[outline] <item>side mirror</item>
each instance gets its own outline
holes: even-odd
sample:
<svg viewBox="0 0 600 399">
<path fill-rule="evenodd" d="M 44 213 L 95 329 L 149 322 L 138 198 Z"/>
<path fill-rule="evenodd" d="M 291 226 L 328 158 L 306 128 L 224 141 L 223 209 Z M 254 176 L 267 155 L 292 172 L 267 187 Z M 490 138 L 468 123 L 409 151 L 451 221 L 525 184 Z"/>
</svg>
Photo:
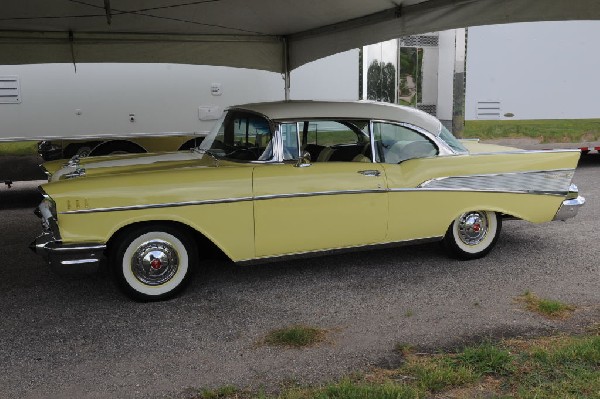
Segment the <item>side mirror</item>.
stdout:
<svg viewBox="0 0 600 399">
<path fill-rule="evenodd" d="M 294 166 L 297 167 L 308 167 L 312 165 L 311 162 L 311 156 L 309 152 L 307 151 L 303 151 L 302 155 Z"/>
</svg>

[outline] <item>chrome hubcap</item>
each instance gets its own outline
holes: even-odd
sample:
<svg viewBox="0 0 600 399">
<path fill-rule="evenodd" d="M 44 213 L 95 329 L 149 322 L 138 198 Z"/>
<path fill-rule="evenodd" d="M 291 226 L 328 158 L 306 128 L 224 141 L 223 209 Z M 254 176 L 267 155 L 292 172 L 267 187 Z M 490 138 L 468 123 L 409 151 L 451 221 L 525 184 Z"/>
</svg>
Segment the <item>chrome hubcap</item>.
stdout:
<svg viewBox="0 0 600 399">
<path fill-rule="evenodd" d="M 179 265 L 179 258 L 176 250 L 171 244 L 166 241 L 160 240 L 153 240 L 143 243 L 133 254 L 131 260 L 131 269 L 134 275 L 137 279 L 145 284 L 153 286 L 164 284 L 172 278 L 177 272 Z"/>
<path fill-rule="evenodd" d="M 462 215 L 459 220 L 458 229 L 459 237 L 462 242 L 468 245 L 476 245 L 482 242 L 488 231 L 488 220 L 485 214 L 481 212 L 470 212 Z"/>
</svg>

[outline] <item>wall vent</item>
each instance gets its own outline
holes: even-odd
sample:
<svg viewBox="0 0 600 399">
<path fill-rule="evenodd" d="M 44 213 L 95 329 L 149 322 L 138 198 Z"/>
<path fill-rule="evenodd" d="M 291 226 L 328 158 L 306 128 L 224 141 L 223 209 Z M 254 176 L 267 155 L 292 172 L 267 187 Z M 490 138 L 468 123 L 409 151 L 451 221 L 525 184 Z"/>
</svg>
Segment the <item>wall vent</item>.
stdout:
<svg viewBox="0 0 600 399">
<path fill-rule="evenodd" d="M 477 101 L 477 119 L 500 119 L 501 115 L 501 101 Z"/>
<path fill-rule="evenodd" d="M 19 80 L 19 76 L 0 76 L 0 103 L 9 104 L 16 104 L 21 103 L 21 97 Z"/>
</svg>

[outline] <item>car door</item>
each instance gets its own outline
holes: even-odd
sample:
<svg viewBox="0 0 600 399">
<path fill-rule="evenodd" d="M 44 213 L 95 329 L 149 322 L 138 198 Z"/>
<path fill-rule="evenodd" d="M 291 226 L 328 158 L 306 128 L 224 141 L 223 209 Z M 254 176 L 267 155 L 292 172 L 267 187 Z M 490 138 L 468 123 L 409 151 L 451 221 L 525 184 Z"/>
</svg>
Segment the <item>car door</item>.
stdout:
<svg viewBox="0 0 600 399">
<path fill-rule="evenodd" d="M 257 257 L 267 257 L 360 246 L 383 242 L 387 232 L 387 202 L 386 185 L 383 166 L 372 162 L 370 140 L 368 133 L 368 122 L 320 121 L 304 121 L 281 125 L 280 131 L 288 132 L 293 131 L 300 144 L 292 142 L 294 135 L 283 137 L 284 153 L 292 152 L 285 149 L 300 149 L 311 153 L 311 162 L 302 164 L 289 163 L 279 164 L 266 164 L 255 167 L 253 181 L 255 224 L 255 245 Z"/>
<path fill-rule="evenodd" d="M 400 123 L 382 122 L 374 122 L 372 126 L 375 145 L 377 151 L 376 156 L 385 171 L 388 194 L 389 210 L 389 226 L 386 241 L 391 242 L 399 242 L 437 237 L 445 231 L 447 217 L 441 217 L 446 205 L 441 199 L 440 194 L 418 188 L 419 184 L 430 175 L 435 175 L 436 168 L 441 167 L 438 156 L 439 148 L 429 136 L 419 128 Z"/>
</svg>

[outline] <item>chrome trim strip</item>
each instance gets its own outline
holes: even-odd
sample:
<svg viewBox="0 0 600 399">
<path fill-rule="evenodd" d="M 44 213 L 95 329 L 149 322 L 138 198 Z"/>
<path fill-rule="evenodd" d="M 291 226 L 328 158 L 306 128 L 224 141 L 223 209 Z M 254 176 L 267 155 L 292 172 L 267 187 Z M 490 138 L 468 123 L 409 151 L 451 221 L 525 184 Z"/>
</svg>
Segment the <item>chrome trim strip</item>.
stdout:
<svg viewBox="0 0 600 399">
<path fill-rule="evenodd" d="M 537 150 L 528 150 L 516 149 L 511 151 L 491 152 L 480 152 L 465 154 L 456 154 L 463 156 L 469 156 L 494 155 L 520 154 L 543 153 L 553 153 L 574 152 L 581 153 L 580 149 L 559 149 Z"/>
<path fill-rule="evenodd" d="M 177 207 L 197 205 L 214 204 L 237 202 L 252 201 L 254 197 L 241 197 L 237 198 L 217 199 L 212 200 L 192 201 L 157 204 L 138 205 L 118 207 L 85 209 L 63 212 L 59 213 L 65 215 L 72 214 L 80 214 L 102 212 L 137 210 L 172 207 Z"/>
<path fill-rule="evenodd" d="M 455 188 L 430 188 L 424 187 L 422 188 L 392 188 L 387 191 L 392 192 L 421 192 L 425 191 L 432 192 L 461 192 L 484 193 L 511 194 L 520 194 L 543 195 L 565 196 L 569 192 L 565 191 L 552 191 L 530 190 L 508 190 L 486 189 Z"/>
<path fill-rule="evenodd" d="M 181 202 L 158 204 L 139 205 L 107 208 L 98 208 L 75 210 L 59 213 L 63 215 L 92 213 L 101 212 L 105 212 L 139 210 L 174 207 L 228 203 L 252 201 L 257 201 L 288 198 L 297 198 L 318 196 L 341 195 L 367 194 L 397 192 L 418 192 L 429 191 L 452 192 L 470 192 L 493 193 L 522 194 L 564 196 L 568 192 L 558 191 L 550 191 L 516 190 L 512 191 L 506 190 L 455 188 L 429 188 L 425 187 L 421 188 L 402 188 L 355 190 L 323 191 L 317 192 L 292 193 L 263 195 L 253 197 L 247 197 L 216 199 L 210 200 Z"/>
<path fill-rule="evenodd" d="M 469 175 L 465 176 L 454 176 L 442 177 L 428 180 L 420 184 L 418 188 L 428 188 L 468 190 L 487 190 L 529 192 L 556 192 L 567 193 L 575 171 L 574 169 L 559 169 L 561 170 L 537 171 L 528 171 L 501 173 Z"/>
<path fill-rule="evenodd" d="M 268 195 L 263 195 L 254 197 L 255 200 L 264 200 L 286 198 L 319 196 L 338 195 L 360 194 L 379 193 L 385 193 L 389 191 L 386 189 L 370 189 L 368 190 L 351 190 L 329 191 L 314 192 L 300 193 L 278 194 Z"/>
<path fill-rule="evenodd" d="M 415 245 L 440 241 L 444 236 L 434 236 L 425 238 L 409 240 L 373 244 L 369 244 L 347 247 L 302 252 L 283 255 L 270 256 L 248 259 L 234 262 L 239 265 L 247 265 L 274 262 L 289 260 L 294 259 L 299 259 L 317 256 L 328 255 L 336 255 L 351 252 L 365 251 L 370 250 L 392 248 L 410 245 Z"/>
</svg>

